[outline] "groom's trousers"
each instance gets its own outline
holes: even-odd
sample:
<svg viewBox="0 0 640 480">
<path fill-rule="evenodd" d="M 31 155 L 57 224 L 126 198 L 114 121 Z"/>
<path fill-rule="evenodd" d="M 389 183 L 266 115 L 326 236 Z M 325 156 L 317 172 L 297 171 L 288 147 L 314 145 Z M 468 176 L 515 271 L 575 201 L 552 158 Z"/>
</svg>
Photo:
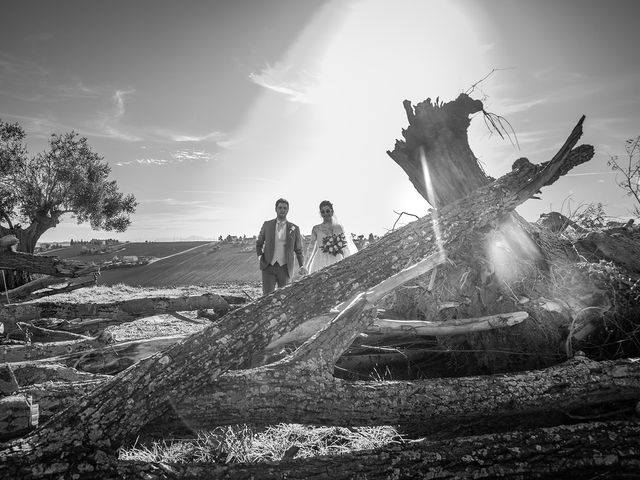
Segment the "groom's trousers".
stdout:
<svg viewBox="0 0 640 480">
<path fill-rule="evenodd" d="M 280 265 L 277 261 L 275 264 L 267 266 L 262 272 L 262 277 L 263 295 L 266 295 L 274 291 L 276 287 L 281 288 L 287 285 L 290 281 L 287 265 Z"/>
</svg>

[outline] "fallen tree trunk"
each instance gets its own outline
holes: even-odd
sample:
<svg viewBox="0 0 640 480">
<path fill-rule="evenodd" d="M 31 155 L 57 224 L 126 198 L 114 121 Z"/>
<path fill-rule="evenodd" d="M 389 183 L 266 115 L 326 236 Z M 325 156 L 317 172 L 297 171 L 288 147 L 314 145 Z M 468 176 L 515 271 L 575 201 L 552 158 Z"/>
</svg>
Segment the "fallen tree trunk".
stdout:
<svg viewBox="0 0 640 480">
<path fill-rule="evenodd" d="M 29 322 L 34 327 L 51 329 L 57 331 L 75 333 L 93 336 L 99 336 L 108 326 L 121 325 L 126 322 L 135 320 L 137 319 L 125 320 L 117 318 L 93 318 L 89 319 L 79 318 L 69 319 L 43 318 Z M 190 318 L 177 312 L 171 312 L 167 314 L 185 322 L 204 326 L 210 323 L 207 319 L 197 320 Z M 218 310 L 221 316 L 227 313 L 222 310 Z M 140 317 L 143 318 L 151 318 L 149 317 Z"/>
<path fill-rule="evenodd" d="M 88 264 L 72 260 L 61 259 L 56 257 L 35 255 L 26 253 L 0 249 L 0 269 L 11 270 L 18 270 L 27 271 L 31 273 L 39 273 L 59 277 L 78 277 L 99 271 L 99 267 L 94 264 Z"/>
<path fill-rule="evenodd" d="M 295 368 L 261 367 L 257 369 L 226 373 L 212 386 L 190 396 L 144 428 L 143 432 L 153 436 L 214 429 L 219 426 L 249 423 L 259 426 L 281 423 L 295 423 L 342 426 L 398 425 L 405 429 L 416 430 L 422 435 L 445 436 L 465 425 L 468 432 L 483 433 L 535 426 L 551 426 L 567 420 L 570 412 L 609 403 L 630 401 L 637 402 L 640 398 L 640 359 L 628 359 L 596 363 L 583 357 L 577 357 L 560 365 L 539 371 L 488 376 L 385 382 L 353 382 L 327 377 L 321 382 L 313 381 L 301 382 L 302 374 Z M 39 407 L 42 421 L 68 405 L 76 398 L 110 379 L 91 378 L 67 383 L 51 382 L 21 387 L 12 399 L 0 404 L 0 420 L 15 425 L 26 425 L 30 411 L 25 400 L 29 395 Z"/>
<path fill-rule="evenodd" d="M 10 364 L 5 363 L 0 366 L 0 378 L 7 378 L 14 377 L 17 388 L 5 393 L 16 393 L 19 387 L 21 387 L 48 382 L 74 382 L 99 379 L 100 380 L 106 380 L 110 378 L 109 376 L 96 374 L 85 372 L 60 364 L 49 362 L 50 363 L 36 362 L 22 362 L 18 363 Z"/>
<path fill-rule="evenodd" d="M 128 321 L 150 316 L 157 314 L 204 309 L 212 309 L 224 312 L 228 312 L 231 306 L 219 295 L 210 293 L 205 295 L 172 298 L 168 297 L 158 297 L 134 299 L 116 302 L 104 303 L 81 304 L 69 302 L 37 302 L 7 305 L 0 310 L 0 320 L 4 325 L 6 335 L 17 330 L 16 322 L 23 322 L 45 318 L 69 319 L 84 318 L 109 318 L 121 321 Z"/>
<path fill-rule="evenodd" d="M 479 478 L 547 478 L 560 479 L 607 478 L 611 479 L 636 478 L 640 463 L 640 425 L 632 422 L 600 422 L 479 436 L 464 436 L 453 439 L 434 441 L 425 440 L 332 456 L 326 456 L 250 464 L 180 464 L 129 462 L 121 461 L 108 478 L 136 479 L 141 478 L 168 479 L 276 479 L 289 478 L 326 479 L 329 471 L 332 479 L 350 479 L 354 478 L 385 479 L 446 478 L 450 479 Z"/>
<path fill-rule="evenodd" d="M 140 360 L 150 356 L 184 339 L 186 335 L 171 335 L 111 344 L 107 344 L 99 339 L 79 340 L 40 344 L 36 343 L 26 346 L 12 346 L 6 347 L 1 355 L 4 362 L 17 362 L 30 361 L 55 362 L 91 373 L 106 374 L 118 373 Z"/>
<path fill-rule="evenodd" d="M 0 298 L 0 303 L 7 304 L 7 297 L 11 303 L 19 302 L 70 291 L 90 286 L 96 285 L 96 274 L 92 277 L 82 277 L 72 281 L 68 278 L 52 277 L 44 277 L 32 281 L 26 284 L 6 292 Z M 66 282 L 66 286 L 43 290 L 48 287 L 61 284 Z M 33 293 L 42 290 L 40 293 Z"/>
<path fill-rule="evenodd" d="M 9 446 L 0 453 L 7 461 L 0 465 L 0 474 L 12 477 L 51 477 L 101 471 L 113 466 L 113 454 L 127 437 L 167 409 L 167 401 L 178 402 L 229 370 L 244 367 L 273 340 L 307 320 L 362 291 L 380 283 L 388 277 L 436 252 L 456 250 L 474 232 L 503 217 L 545 185 L 553 182 L 567 167 L 568 156 L 581 134 L 583 117 L 553 160 L 545 165 L 518 169 L 463 199 L 439 209 L 436 216 L 430 215 L 388 235 L 369 247 L 342 261 L 228 314 L 224 320 L 149 358 L 143 360 L 85 396 L 28 437 Z M 309 359 L 314 355 L 328 356 L 334 360 L 348 346 L 341 337 L 333 338 L 335 344 L 314 344 L 313 338 L 296 351 L 298 361 L 312 372 L 317 363 Z M 593 156 L 592 147 L 578 147 L 576 155 L 583 163 Z M 357 267 L 364 264 L 368 266 L 367 272 Z"/>
<path fill-rule="evenodd" d="M 596 232 L 594 231 L 579 239 L 574 244 L 580 254 L 592 261 L 604 260 L 613 262 L 624 267 L 630 272 L 640 276 L 640 243 L 632 238 L 630 234 L 617 233 L 613 235 L 609 235 L 605 232 Z"/>
</svg>

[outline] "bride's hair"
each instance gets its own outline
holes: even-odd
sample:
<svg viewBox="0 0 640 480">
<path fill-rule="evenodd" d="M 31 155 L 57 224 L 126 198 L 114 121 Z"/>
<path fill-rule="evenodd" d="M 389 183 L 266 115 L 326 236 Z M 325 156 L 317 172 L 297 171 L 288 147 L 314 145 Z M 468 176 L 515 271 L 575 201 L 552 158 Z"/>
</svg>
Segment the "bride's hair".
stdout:
<svg viewBox="0 0 640 480">
<path fill-rule="evenodd" d="M 323 200 L 320 204 L 319 206 L 319 210 L 322 210 L 323 207 L 329 207 L 332 211 L 332 213 L 334 209 L 332 204 L 331 202 L 327 200 Z"/>
</svg>

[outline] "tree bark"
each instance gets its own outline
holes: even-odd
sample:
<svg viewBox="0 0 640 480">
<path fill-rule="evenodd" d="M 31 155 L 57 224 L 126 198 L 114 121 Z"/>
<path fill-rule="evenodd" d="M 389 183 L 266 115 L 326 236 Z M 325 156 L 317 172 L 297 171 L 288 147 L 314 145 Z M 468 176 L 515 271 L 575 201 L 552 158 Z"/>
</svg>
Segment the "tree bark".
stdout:
<svg viewBox="0 0 640 480">
<path fill-rule="evenodd" d="M 45 296 L 66 292 L 96 284 L 96 274 L 92 277 L 86 277 L 78 278 L 72 281 L 68 278 L 50 277 L 39 278 L 21 286 L 6 292 L 0 297 L 0 304 L 7 304 L 7 298 L 13 303 L 36 299 Z M 64 283 L 68 284 L 64 287 L 59 287 L 46 290 L 42 289 L 55 285 L 59 285 Z M 33 294 L 39 290 L 44 290 L 36 294 Z"/>
<path fill-rule="evenodd" d="M 368 381 L 345 381 L 328 376 L 309 375 L 292 366 L 283 364 L 223 374 L 215 384 L 190 396 L 144 428 L 140 433 L 154 436 L 214 429 L 218 426 L 249 423 L 257 426 L 281 423 L 293 423 L 345 426 L 395 425 L 433 437 L 449 436 L 463 425 L 468 433 L 480 434 L 536 426 L 552 426 L 569 419 L 570 412 L 610 403 L 635 401 L 640 398 L 640 363 L 637 359 L 596 362 L 579 356 L 560 365 L 538 371 L 488 376 L 386 382 Z M 30 411 L 23 399 L 29 396 L 39 405 L 42 422 L 82 395 L 108 381 L 107 377 L 89 377 L 66 383 L 58 382 L 21 386 L 12 399 L 0 404 L 0 418 L 14 425 L 25 425 Z"/>
<path fill-rule="evenodd" d="M 435 208 L 439 208 L 458 199 L 462 198 L 476 189 L 490 182 L 482 170 L 468 144 L 467 129 L 470 124 L 470 115 L 484 110 L 481 101 L 471 99 L 467 94 L 461 94 L 455 101 L 444 104 L 437 101 L 433 103 L 428 99 L 413 108 L 407 99 L 403 103 L 409 123 L 408 129 L 402 131 L 405 141 L 397 140 L 393 151 L 387 151 L 388 155 L 408 174 L 410 180 L 421 195 Z"/>
<path fill-rule="evenodd" d="M 445 336 L 484 331 L 499 328 L 509 327 L 520 323 L 529 318 L 529 313 L 519 311 L 476 318 L 455 319 L 441 322 L 414 320 L 399 320 L 376 318 L 373 323 L 365 328 L 363 332 L 368 335 L 376 335 L 377 343 L 384 343 L 384 339 L 390 337 L 397 339 L 401 337 L 413 339 L 419 336 Z M 266 347 L 272 351 L 289 343 L 296 343 L 306 340 L 314 334 L 321 328 L 329 323 L 333 316 L 328 315 L 313 318 Z"/>
<path fill-rule="evenodd" d="M 0 226 L 0 236 L 13 235 L 18 239 L 17 251 L 27 254 L 33 254 L 38 240 L 47 230 L 56 226 L 59 222 L 59 215 L 48 216 L 42 215 L 35 219 L 31 219 L 31 223 L 28 228 L 24 229 L 19 225 L 11 228 L 7 228 Z M 55 273 L 43 272 L 34 272 L 29 269 L 21 269 L 19 260 L 16 266 L 6 267 L 2 264 L 4 259 L 0 251 L 0 268 L 9 268 L 5 273 L 7 284 L 7 289 L 13 289 L 21 286 L 31 281 L 30 273 L 47 273 L 52 275 L 56 275 Z M 56 276 L 68 276 L 59 274 Z M 11 259 L 11 264 L 15 261 Z"/>
<path fill-rule="evenodd" d="M 0 320 L 4 325 L 6 335 L 17 330 L 16 322 L 23 322 L 46 318 L 68 319 L 85 318 L 109 318 L 121 321 L 129 321 L 157 314 L 204 309 L 212 309 L 223 312 L 229 311 L 230 306 L 220 295 L 209 293 L 204 295 L 180 297 L 152 297 L 105 303 L 80 304 L 73 302 L 48 302 L 42 301 L 27 303 L 5 305 L 0 311 Z"/>
<path fill-rule="evenodd" d="M 369 247 L 344 260 L 228 314 L 224 320 L 153 356 L 139 362 L 53 418 L 43 427 L 28 437 L 9 446 L 0 453 L 7 460 L 0 465 L 0 474 L 16 478 L 56 477 L 103 470 L 113 465 L 113 454 L 127 437 L 167 409 L 167 401 L 180 402 L 189 395 L 213 381 L 226 371 L 245 367 L 250 364 L 255 352 L 260 353 L 271 341 L 320 313 L 364 290 L 371 288 L 402 269 L 438 252 L 450 252 L 460 247 L 470 234 L 503 217 L 545 185 L 552 183 L 566 165 L 571 151 L 582 134 L 582 118 L 558 153 L 547 165 L 515 170 L 493 183 L 456 202 L 445 207 L 384 237 Z M 327 351 L 310 347 L 314 337 L 295 353 L 305 368 L 315 368 L 316 362 L 312 357 L 334 358 L 341 348 L 333 344 Z M 592 147 L 578 147 L 575 152 L 580 161 L 588 161 L 594 153 Z M 366 273 L 359 265 L 368 265 Z"/>
<path fill-rule="evenodd" d="M 592 423 L 477 436 L 469 436 L 437 441 L 428 440 L 392 445 L 374 450 L 365 450 L 342 455 L 326 456 L 250 464 L 168 464 L 132 462 L 119 462 L 118 467 L 107 478 L 133 479 L 150 478 L 157 480 L 182 479 L 196 480 L 213 479 L 327 479 L 329 471 L 332 479 L 398 479 L 435 478 L 448 479 L 517 478 L 575 479 L 596 478 L 613 479 L 636 478 L 640 461 L 640 425 L 632 422 L 596 422 Z"/>
<path fill-rule="evenodd" d="M 596 232 L 594 231 L 577 240 L 574 244 L 580 254 L 592 261 L 606 260 L 621 266 L 636 275 L 640 275 L 640 242 L 630 233 L 625 233 L 617 232 L 613 235 L 610 235 L 606 232 Z"/>
<path fill-rule="evenodd" d="M 24 346 L 14 346 L 6 347 L 1 357 L 6 362 L 40 361 L 45 362 L 54 362 L 73 367 L 90 373 L 107 374 L 113 374 L 118 373 L 140 360 L 158 352 L 184 339 L 186 335 L 172 335 L 168 336 L 159 336 L 148 339 L 135 340 L 113 344 L 106 343 L 99 338 L 69 341 L 64 341 Z"/>
<path fill-rule="evenodd" d="M 56 257 L 35 255 L 27 253 L 8 251 L 0 251 L 0 269 L 25 271 L 31 273 L 39 273 L 59 277 L 76 277 L 99 271 L 98 266 L 94 264 L 88 264 L 76 261 L 61 259 Z M 20 285 L 18 285 L 9 288 L 16 288 Z"/>
</svg>

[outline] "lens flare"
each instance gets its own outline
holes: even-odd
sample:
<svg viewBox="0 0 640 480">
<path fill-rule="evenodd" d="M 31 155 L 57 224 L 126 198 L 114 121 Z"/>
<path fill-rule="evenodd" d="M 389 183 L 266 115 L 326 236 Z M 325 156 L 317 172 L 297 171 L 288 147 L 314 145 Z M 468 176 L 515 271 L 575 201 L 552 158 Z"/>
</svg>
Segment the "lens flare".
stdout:
<svg viewBox="0 0 640 480">
<path fill-rule="evenodd" d="M 522 272 L 523 268 L 536 262 L 540 259 L 540 253 L 536 245 L 526 233 L 520 229 L 515 227 L 509 220 L 500 225 L 500 227 L 487 237 L 485 248 L 487 256 L 492 267 L 493 273 L 498 281 L 510 283 L 518 278 Z"/>
<path fill-rule="evenodd" d="M 434 191 L 428 166 L 426 159 L 426 155 L 422 144 L 419 148 L 419 153 L 422 170 L 423 172 L 425 185 L 429 198 L 434 198 Z M 442 238 L 439 224 L 437 208 L 432 210 L 432 222 L 435 238 L 437 248 L 439 252 L 443 252 Z"/>
</svg>

